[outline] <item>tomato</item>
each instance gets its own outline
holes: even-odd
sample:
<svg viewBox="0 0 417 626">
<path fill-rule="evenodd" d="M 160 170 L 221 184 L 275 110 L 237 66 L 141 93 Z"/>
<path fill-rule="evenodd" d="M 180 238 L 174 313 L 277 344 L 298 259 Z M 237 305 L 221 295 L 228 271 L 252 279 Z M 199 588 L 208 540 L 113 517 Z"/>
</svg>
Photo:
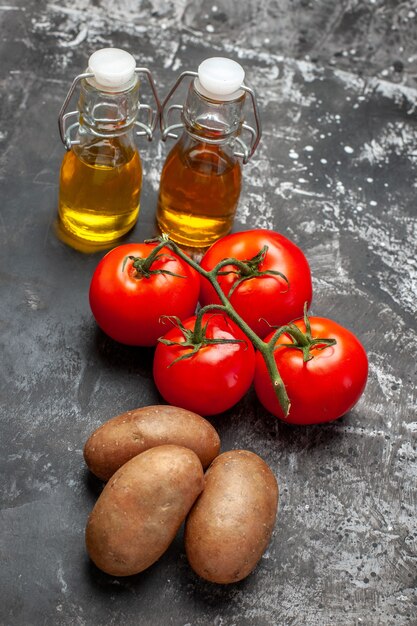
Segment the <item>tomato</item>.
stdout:
<svg viewBox="0 0 417 626">
<path fill-rule="evenodd" d="M 243 280 L 235 289 L 229 298 L 234 308 L 258 336 L 262 338 L 268 334 L 271 326 L 280 326 L 302 315 L 304 303 L 310 304 L 312 297 L 311 272 L 306 258 L 300 248 L 279 233 L 262 229 L 233 233 L 219 240 L 211 246 L 202 259 L 201 266 L 206 270 L 210 270 L 223 260 L 232 257 L 241 260 L 249 260 L 256 256 L 264 246 L 268 246 L 268 251 L 258 265 L 258 274 Z M 218 303 L 219 299 L 208 280 L 203 278 L 201 282 L 200 302 L 203 306 L 209 303 Z M 219 275 L 218 280 L 223 292 L 227 296 L 232 288 L 243 275 L 229 273 L 223 276 Z M 271 271 L 280 272 L 287 278 L 288 282 L 279 275 L 266 275 L 262 273 Z M 228 265 L 220 271 L 225 272 L 238 269 L 232 265 Z"/>
<path fill-rule="evenodd" d="M 169 403 L 193 411 L 201 415 L 214 415 L 227 410 L 239 401 L 248 390 L 253 380 L 255 364 L 255 353 L 252 345 L 241 330 L 226 315 L 206 313 L 202 317 L 202 323 L 205 330 L 204 337 L 199 347 L 199 339 L 195 348 L 187 341 L 181 328 L 175 326 L 160 340 L 169 344 L 159 342 L 154 355 L 153 373 L 156 386 L 163 397 Z M 196 328 L 196 315 L 183 322 L 183 328 L 191 334 Z M 209 343 L 214 340 L 226 340 L 232 343 Z M 181 360 L 175 360 L 188 355 Z"/>
<path fill-rule="evenodd" d="M 200 278 L 198 272 L 164 246 L 149 267 L 143 266 L 143 271 L 135 269 L 134 259 L 138 259 L 138 265 L 143 265 L 144 261 L 155 249 L 156 244 L 136 243 L 129 243 L 117 247 L 107 253 L 97 266 L 91 281 L 89 296 L 92 313 L 101 329 L 114 340 L 125 344 L 139 346 L 154 346 L 159 337 L 166 333 L 166 326 L 159 319 L 164 315 L 174 315 L 184 319 L 195 313 L 200 286 Z"/>
<path fill-rule="evenodd" d="M 355 405 L 365 388 L 368 371 L 368 362 L 366 353 L 362 345 L 353 333 L 331 320 L 320 317 L 310 317 L 311 332 L 313 337 L 336 339 L 335 345 L 325 346 L 318 344 L 310 349 L 310 360 L 304 361 L 302 350 L 282 345 L 292 343 L 291 337 L 285 333 L 278 340 L 273 354 L 291 404 L 289 413 L 286 419 L 275 395 L 263 358 L 259 352 L 256 356 L 255 391 L 260 401 L 267 410 L 274 415 L 285 419 L 288 423 L 305 425 L 331 421 L 341 417 Z M 301 319 L 294 322 L 294 325 L 306 332 L 306 323 Z M 272 337 L 272 333 L 264 340 L 267 341 Z"/>
</svg>

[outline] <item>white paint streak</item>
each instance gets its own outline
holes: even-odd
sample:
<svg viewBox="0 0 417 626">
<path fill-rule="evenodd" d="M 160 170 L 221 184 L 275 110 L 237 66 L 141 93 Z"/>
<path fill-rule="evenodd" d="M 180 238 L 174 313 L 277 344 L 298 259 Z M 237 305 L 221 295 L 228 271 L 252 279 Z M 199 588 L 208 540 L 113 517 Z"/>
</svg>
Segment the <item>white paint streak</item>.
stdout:
<svg viewBox="0 0 417 626">
<path fill-rule="evenodd" d="M 280 196 L 285 199 L 288 199 L 293 194 L 316 198 L 324 198 L 325 196 L 319 193 L 310 191 L 294 186 L 294 183 L 289 181 L 285 181 L 280 183 L 278 187 L 275 188 L 274 193 Z"/>
<path fill-rule="evenodd" d="M 399 156 L 407 154 L 412 158 L 417 142 L 417 129 L 411 125 L 406 126 L 400 119 L 395 121 L 387 123 L 376 137 L 372 138 L 370 142 L 365 142 L 360 149 L 357 159 L 361 161 L 367 160 L 372 165 L 377 165 L 383 163 L 388 163 L 390 154 L 393 153 Z"/>
<path fill-rule="evenodd" d="M 0 11 L 26 11 L 26 8 L 24 7 L 17 7 L 9 5 L 0 5 Z"/>
<path fill-rule="evenodd" d="M 66 14 L 66 15 L 77 16 L 83 15 L 83 14 L 85 10 L 85 6 L 78 8 L 77 8 L 76 4 L 77 4 L 76 0 L 72 3 L 75 6 L 72 8 L 54 4 L 48 4 L 47 6 L 49 10 Z M 91 15 L 91 11 L 90 14 L 88 15 Z"/>
<path fill-rule="evenodd" d="M 395 375 L 392 368 L 389 363 L 389 356 L 373 352 L 368 352 L 370 376 L 373 376 L 377 381 L 380 391 L 385 399 L 385 400 L 390 401 L 394 399 L 398 399 L 399 391 L 402 387 L 402 382 L 401 378 Z"/>
<path fill-rule="evenodd" d="M 44 308 L 44 306 L 39 297 L 33 290 L 32 288 L 28 286 L 25 290 L 26 302 L 29 308 L 35 311 Z"/>
<path fill-rule="evenodd" d="M 62 42 L 61 45 L 63 47 L 76 47 L 80 44 L 87 38 L 88 33 L 88 29 L 85 25 L 84 27 L 82 27 L 78 34 L 72 41 L 66 42 Z"/>
<path fill-rule="evenodd" d="M 64 578 L 64 572 L 63 567 L 61 562 L 59 562 L 57 574 L 57 578 L 59 583 L 60 583 L 61 591 L 64 594 L 66 594 L 68 587 L 66 582 Z"/>
</svg>

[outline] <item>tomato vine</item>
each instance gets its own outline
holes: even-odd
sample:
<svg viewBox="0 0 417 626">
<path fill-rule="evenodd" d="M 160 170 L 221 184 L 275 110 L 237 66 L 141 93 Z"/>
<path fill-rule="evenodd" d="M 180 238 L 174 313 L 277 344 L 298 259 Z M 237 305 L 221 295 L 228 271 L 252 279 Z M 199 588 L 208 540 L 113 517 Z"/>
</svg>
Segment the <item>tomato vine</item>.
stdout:
<svg viewBox="0 0 417 626">
<path fill-rule="evenodd" d="M 279 372 L 273 355 L 277 338 L 284 332 L 292 335 L 293 330 L 290 325 L 278 329 L 268 342 L 263 341 L 250 327 L 235 310 L 229 299 L 223 292 L 216 278 L 221 274 L 221 269 L 227 265 L 233 265 L 244 271 L 244 262 L 232 258 L 224 259 L 211 270 L 206 270 L 185 253 L 181 249 L 176 243 L 169 239 L 165 234 L 159 238 L 150 240 L 149 243 L 159 242 L 154 251 L 156 255 L 160 247 L 168 247 L 185 262 L 195 269 L 198 273 L 209 281 L 219 298 L 222 304 L 211 304 L 204 307 L 197 313 L 197 324 L 201 324 L 201 319 L 204 313 L 211 311 L 223 312 L 231 318 L 240 328 L 263 357 L 276 395 L 283 412 L 286 417 L 290 410 L 291 403 Z M 300 339 L 299 334 L 295 339 L 294 347 L 297 349 Z M 265 254 L 267 250 L 263 249 L 259 254 Z"/>
</svg>

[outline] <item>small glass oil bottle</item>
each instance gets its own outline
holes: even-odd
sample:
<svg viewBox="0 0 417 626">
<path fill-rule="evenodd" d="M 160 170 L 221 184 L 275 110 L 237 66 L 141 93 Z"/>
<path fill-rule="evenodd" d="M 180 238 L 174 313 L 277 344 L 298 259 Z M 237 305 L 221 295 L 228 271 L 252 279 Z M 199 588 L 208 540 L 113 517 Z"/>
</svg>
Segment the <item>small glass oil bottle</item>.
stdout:
<svg viewBox="0 0 417 626">
<path fill-rule="evenodd" d="M 128 52 L 115 48 L 107 48 L 96 51 L 89 59 L 87 71 L 75 79 L 60 112 L 59 125 L 62 139 L 67 149 L 61 166 L 58 211 L 60 226 L 69 237 L 94 244 L 109 244 L 118 240 L 135 225 L 139 211 L 142 180 L 142 168 L 141 161 L 134 139 L 134 135 L 147 135 L 150 140 L 159 115 L 159 104 L 151 74 L 146 68 L 136 68 L 135 60 Z M 141 107 L 139 103 L 139 71 L 147 74 L 157 105 L 157 111 L 153 112 L 147 104 L 142 107 L 148 109 L 150 120 L 148 126 L 137 121 L 138 112 Z M 64 113 L 78 82 L 81 86 L 77 112 Z M 78 120 L 67 127 L 67 119 L 75 116 Z"/>
<path fill-rule="evenodd" d="M 260 140 L 261 130 L 259 115 L 253 91 L 243 84 L 245 72 L 240 65 L 231 59 L 217 57 L 204 60 L 196 72 L 187 71 L 181 74 L 162 106 L 161 126 L 163 141 L 170 137 L 179 138 L 171 131 L 183 127 L 183 133 L 168 155 L 161 174 L 157 218 L 158 227 L 177 243 L 192 247 L 206 247 L 231 230 L 241 190 L 242 176 L 240 158 L 245 164 L 254 152 Z M 188 76 L 192 77 L 184 107 L 175 104 L 167 108 L 168 102 L 182 80 Z M 252 99 L 256 124 L 256 131 L 244 122 L 244 105 L 248 92 Z M 182 124 L 168 125 L 167 120 L 171 111 L 181 109 Z M 243 129 L 251 133 L 251 146 L 247 146 L 241 137 Z"/>
</svg>

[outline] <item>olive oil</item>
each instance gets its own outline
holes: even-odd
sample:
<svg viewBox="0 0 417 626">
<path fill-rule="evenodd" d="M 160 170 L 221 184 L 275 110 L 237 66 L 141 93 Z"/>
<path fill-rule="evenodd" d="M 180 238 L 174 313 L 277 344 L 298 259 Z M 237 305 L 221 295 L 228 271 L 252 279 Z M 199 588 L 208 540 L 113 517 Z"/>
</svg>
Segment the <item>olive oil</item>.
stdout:
<svg viewBox="0 0 417 626">
<path fill-rule="evenodd" d="M 161 121 L 162 141 L 173 138 L 178 140 L 166 159 L 161 175 L 157 213 L 157 223 L 162 232 L 178 243 L 188 247 L 204 248 L 231 231 L 240 195 L 242 182 L 241 161 L 246 164 L 255 151 L 261 137 L 261 128 L 254 92 L 244 84 L 245 71 L 236 61 L 221 57 L 213 57 L 203 61 L 195 72 L 189 70 L 182 72 L 171 89 L 161 108 Z M 191 78 L 184 104 L 170 104 L 171 99 L 184 78 Z M 251 94 L 256 130 L 244 121 L 244 108 L 247 94 Z M 180 110 L 181 123 L 174 123 L 174 115 Z M 245 140 L 248 132 L 251 138 L 249 146 Z M 179 127 L 183 129 L 181 136 L 177 135 Z"/>
<path fill-rule="evenodd" d="M 161 176 L 160 189 L 157 213 L 157 220 L 160 229 L 178 243 L 193 247 L 206 247 L 229 232 L 233 223 L 241 188 L 241 165 L 233 156 L 228 146 L 197 141 L 184 134 L 181 140 L 173 147 L 166 160 Z"/>
<path fill-rule="evenodd" d="M 122 138 L 110 140 L 102 139 L 83 149 L 76 146 L 65 154 L 61 167 L 59 205 L 59 218 L 64 229 L 75 238 L 97 243 L 114 242 L 128 232 L 134 225 L 138 217 L 140 192 L 142 183 L 142 167 L 138 152 L 129 145 L 124 145 Z"/>
<path fill-rule="evenodd" d="M 89 57 L 87 70 L 74 79 L 60 110 L 58 118 L 60 135 L 67 151 L 61 165 L 58 209 L 57 234 L 62 241 L 76 249 L 85 252 L 102 249 L 117 241 L 134 226 L 138 218 L 142 183 L 142 166 L 136 143 L 136 136 L 146 136 L 151 141 L 159 119 L 160 105 L 151 72 L 145 67 L 138 68 L 132 54 L 117 48 L 103 48 L 95 52 Z M 151 88 L 156 106 L 142 105 L 139 100 L 140 74 L 145 74 Z M 77 84 L 80 88 L 77 110 L 68 112 Z M 137 120 L 141 108 L 146 109 L 148 118 L 147 122 Z"/>
</svg>

